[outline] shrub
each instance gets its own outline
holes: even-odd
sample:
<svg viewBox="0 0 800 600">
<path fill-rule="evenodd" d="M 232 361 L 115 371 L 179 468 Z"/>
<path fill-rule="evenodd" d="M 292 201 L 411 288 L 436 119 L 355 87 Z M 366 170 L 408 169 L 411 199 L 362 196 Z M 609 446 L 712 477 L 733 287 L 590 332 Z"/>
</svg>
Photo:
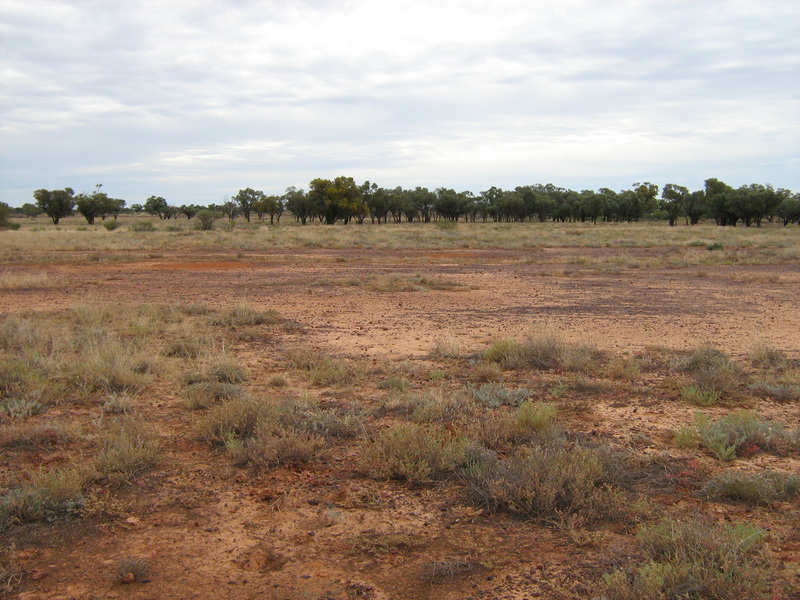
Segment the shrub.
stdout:
<svg viewBox="0 0 800 600">
<path fill-rule="evenodd" d="M 133 409 L 133 402 L 131 396 L 126 393 L 111 393 L 102 406 L 104 412 L 115 414 L 129 414 Z"/>
<path fill-rule="evenodd" d="M 476 380 L 483 382 L 494 382 L 499 381 L 502 377 L 502 370 L 499 364 L 492 362 L 481 361 L 475 368 L 474 376 Z"/>
<path fill-rule="evenodd" d="M 134 223 L 129 226 L 129 230 L 135 232 L 153 232 L 157 230 L 153 223 L 149 221 L 140 222 Z"/>
<path fill-rule="evenodd" d="M 613 379 L 620 380 L 634 381 L 638 379 L 641 373 L 637 361 L 631 357 L 626 357 L 622 358 L 616 358 L 610 361 L 608 367 L 608 376 Z"/>
<path fill-rule="evenodd" d="M 800 476 L 777 472 L 759 473 L 725 472 L 715 476 L 704 485 L 700 493 L 709 498 L 741 501 L 750 504 L 763 504 L 786 499 L 791 496 L 800 494 Z"/>
<path fill-rule="evenodd" d="M 798 445 L 797 435 L 792 435 L 787 432 L 782 424 L 759 419 L 755 414 L 749 411 L 736 411 L 713 421 L 701 414 L 697 416 L 693 427 L 682 428 L 677 434 L 677 442 L 683 446 L 700 445 L 710 451 L 722 460 L 732 460 L 738 456 L 748 456 L 758 451 L 780 453 Z"/>
<path fill-rule="evenodd" d="M 360 463 L 361 469 L 374 479 L 395 478 L 415 482 L 424 482 L 441 478 L 452 471 L 464 458 L 465 441 L 455 437 L 446 431 L 429 425 L 409 423 L 394 426 L 381 432 L 363 451 Z"/>
<path fill-rule="evenodd" d="M 196 214 L 197 224 L 196 226 L 198 230 L 206 231 L 213 230 L 214 222 L 219 219 L 222 215 L 218 212 L 207 209 L 202 209 Z"/>
<path fill-rule="evenodd" d="M 639 542 L 645 554 L 645 561 L 626 569 L 618 569 L 603 576 L 601 587 L 604 600 L 662 600 L 671 598 L 693 600 L 731 600 L 767 598 L 771 580 L 769 565 L 757 549 L 765 536 L 763 531 L 749 525 L 721 526 L 695 520 L 683 522 L 667 519 L 654 526 L 644 528 L 639 534 Z"/>
<path fill-rule="evenodd" d="M 104 226 L 106 230 L 111 231 L 117 230 L 121 225 L 120 224 L 117 220 L 110 220 L 112 221 L 107 221 L 103 223 L 103 227 Z"/>
</svg>

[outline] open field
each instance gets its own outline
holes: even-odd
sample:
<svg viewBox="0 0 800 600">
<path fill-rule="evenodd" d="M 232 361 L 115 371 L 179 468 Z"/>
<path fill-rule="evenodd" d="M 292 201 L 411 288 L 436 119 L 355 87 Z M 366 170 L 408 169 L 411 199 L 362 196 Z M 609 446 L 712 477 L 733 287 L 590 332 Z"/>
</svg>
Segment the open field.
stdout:
<svg viewBox="0 0 800 600">
<path fill-rule="evenodd" d="M 156 232 L 131 232 L 130 224 L 153 220 L 129 217 L 115 232 L 66 218 L 58 229 L 40 219 L 0 235 L 0 594 L 27 600 L 51 598 L 244 598 L 378 599 L 667 598 L 681 591 L 693 598 L 794 598 L 800 590 L 800 228 L 667 227 L 663 224 L 506 224 L 315 226 L 239 224 L 232 230 L 194 231 L 186 221 L 154 222 Z"/>
</svg>

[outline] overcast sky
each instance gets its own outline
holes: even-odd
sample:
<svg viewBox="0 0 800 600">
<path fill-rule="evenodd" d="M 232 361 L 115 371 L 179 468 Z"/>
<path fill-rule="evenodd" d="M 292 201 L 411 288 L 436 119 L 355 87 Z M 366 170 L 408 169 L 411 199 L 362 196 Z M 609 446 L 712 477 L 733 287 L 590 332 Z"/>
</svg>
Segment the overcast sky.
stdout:
<svg viewBox="0 0 800 600">
<path fill-rule="evenodd" d="M 675 183 L 699 190 L 710 176 L 735 186 L 762 182 L 800 191 L 800 5 L 797 0 L 650 0 L 634 1 L 598 0 L 311 0 L 303 1 L 125 0 L 0 0 L 0 200 L 16 205 L 31 201 L 34 189 L 71 187 L 86 193 L 102 182 L 104 192 L 133 204 L 158 194 L 174 205 L 215 203 L 245 187 L 281 194 L 287 186 L 306 187 L 312 178 L 346 175 L 388 187 L 450 187 L 462 192 L 547 182 L 573 189 L 629 189 L 634 182 Z"/>
</svg>

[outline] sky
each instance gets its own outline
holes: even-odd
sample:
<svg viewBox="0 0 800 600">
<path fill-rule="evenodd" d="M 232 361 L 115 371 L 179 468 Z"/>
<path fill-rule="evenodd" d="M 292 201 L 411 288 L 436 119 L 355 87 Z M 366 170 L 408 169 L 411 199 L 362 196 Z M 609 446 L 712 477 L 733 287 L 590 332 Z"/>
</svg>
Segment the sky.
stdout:
<svg viewBox="0 0 800 600">
<path fill-rule="evenodd" d="M 735 187 L 759 182 L 800 192 L 800 3 L 796 0 L 420 0 L 154 0 L 0 0 L 0 200 L 19 207 L 39 188 L 92 192 L 98 183 L 109 196 L 139 204 L 153 194 L 175 205 L 217 203 L 247 187 L 279 195 L 289 186 L 308 187 L 309 180 L 344 175 L 390 188 L 441 187 L 477 192 L 546 182 L 570 189 L 630 189 L 635 182 L 672 183 L 699 190 L 713 176 Z"/>
</svg>

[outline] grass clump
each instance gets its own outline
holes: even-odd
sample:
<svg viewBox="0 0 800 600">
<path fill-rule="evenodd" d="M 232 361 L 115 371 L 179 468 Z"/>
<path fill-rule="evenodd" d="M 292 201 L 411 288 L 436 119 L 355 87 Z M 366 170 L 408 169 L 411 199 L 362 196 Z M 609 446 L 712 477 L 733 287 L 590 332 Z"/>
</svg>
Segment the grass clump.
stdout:
<svg viewBox="0 0 800 600">
<path fill-rule="evenodd" d="M 764 381 L 759 381 L 748 386 L 748 390 L 760 397 L 771 398 L 780 402 L 791 402 L 800 400 L 800 384 L 788 383 L 771 383 Z"/>
<path fill-rule="evenodd" d="M 412 534 L 399 532 L 397 533 L 382 533 L 369 531 L 352 537 L 349 541 L 352 553 L 365 554 L 371 556 L 381 556 L 389 554 L 396 554 L 414 550 L 422 546 L 423 542 Z"/>
<path fill-rule="evenodd" d="M 160 444 L 157 434 L 146 424 L 136 419 L 129 417 L 125 417 L 113 424 L 106 433 L 101 445 L 100 451 L 96 461 L 96 468 L 99 475 L 103 477 L 118 477 L 126 480 L 137 476 L 151 468 L 158 462 L 160 454 Z"/>
<path fill-rule="evenodd" d="M 530 397 L 531 393 L 529 390 L 522 388 L 514 389 L 506 388 L 502 385 L 497 383 L 487 383 L 477 388 L 470 387 L 469 390 L 474 398 L 481 404 L 490 408 L 496 408 L 503 405 L 518 406 Z"/>
<path fill-rule="evenodd" d="M 116 576 L 117 581 L 124 584 L 137 583 L 145 583 L 150 581 L 150 568 L 148 564 L 144 559 L 132 557 L 125 557 L 120 560 L 117 567 Z"/>
<path fill-rule="evenodd" d="M 440 428 L 425 424 L 403 423 L 382 431 L 375 439 L 364 448 L 360 464 L 362 470 L 372 477 L 378 479 L 395 478 L 417 483 L 440 479 L 455 469 L 464 460 L 465 441 Z"/>
<path fill-rule="evenodd" d="M 215 316 L 211 317 L 210 321 L 211 325 L 223 327 L 230 330 L 243 327 L 263 325 L 272 325 L 280 323 L 283 319 L 281 315 L 275 311 L 259 311 L 245 304 L 238 304 Z"/>
<path fill-rule="evenodd" d="M 52 521 L 77 515 L 86 501 L 84 489 L 92 475 L 85 468 L 63 468 L 35 474 L 30 481 L 12 489 L 0 498 L 0 531 L 19 523 L 41 521 Z"/>
<path fill-rule="evenodd" d="M 24 573 L 17 560 L 15 545 L 0 542 L 0 593 L 11 593 L 21 581 Z"/>
<path fill-rule="evenodd" d="M 474 560 L 454 559 L 446 559 L 442 560 L 430 561 L 424 565 L 421 579 L 426 582 L 436 584 L 448 582 L 467 576 L 476 572 L 484 566 Z"/>
<path fill-rule="evenodd" d="M 613 491 L 601 485 L 606 476 L 603 466 L 603 458 L 597 451 L 575 445 L 548 444 L 521 447 L 508 456 L 501 460 L 496 452 L 480 449 L 472 449 L 462 474 L 468 485 L 469 495 L 475 503 L 489 510 L 507 512 L 524 518 L 549 519 L 559 515 L 580 513 L 588 521 L 595 520 L 606 514 L 609 508 L 617 503 L 612 501 Z"/>
<path fill-rule="evenodd" d="M 719 390 L 712 386 L 696 385 L 688 385 L 682 387 L 680 391 L 680 397 L 682 401 L 698 406 L 709 406 L 717 404 L 721 398 L 721 394 Z"/>
<path fill-rule="evenodd" d="M 681 391 L 681 396 L 688 395 L 688 401 L 696 400 L 706 405 L 733 398 L 738 384 L 738 370 L 728 355 L 714 348 L 704 347 L 682 356 L 675 358 L 672 362 L 672 368 L 688 374 L 694 380 L 694 386 L 687 386 L 691 390 Z"/>
<path fill-rule="evenodd" d="M 710 451 L 721 460 L 732 460 L 738 457 L 747 457 L 759 451 L 780 454 L 800 444 L 800 437 L 796 431 L 793 435 L 786 431 L 783 424 L 767 420 L 762 420 L 750 411 L 735 411 L 714 421 L 702 414 L 697 415 L 693 426 L 683 428 L 676 433 L 676 440 L 680 446 L 689 447 L 700 446 Z"/>
<path fill-rule="evenodd" d="M 197 410 L 206 409 L 224 400 L 228 400 L 236 398 L 242 395 L 244 391 L 242 387 L 238 385 L 227 383 L 223 383 L 216 381 L 201 381 L 187 386 L 183 393 L 184 397 L 184 406 L 190 410 Z"/>
<path fill-rule="evenodd" d="M 641 564 L 625 569 L 618 569 L 603 576 L 601 584 L 602 598 L 609 600 L 664 600 L 668 599 L 695 600 L 733 600 L 767 598 L 771 581 L 770 567 L 758 550 L 766 534 L 758 528 L 745 524 L 720 526 L 696 520 L 683 522 L 667 519 L 658 524 L 642 529 L 639 534 L 639 542 L 645 557 Z"/>
<path fill-rule="evenodd" d="M 552 370 L 559 369 L 578 372 L 594 372 L 600 360 L 603 356 L 600 351 L 590 346 L 583 345 L 577 346 L 571 345 L 554 335 L 537 337 L 528 337 L 522 343 L 511 340 L 500 340 L 491 345 L 481 356 L 485 361 L 499 363 L 503 368 L 512 369 L 530 368 L 540 370 Z"/>
<path fill-rule="evenodd" d="M 322 439 L 315 435 L 300 431 L 284 424 L 278 419 L 259 419 L 252 436 L 243 441 L 229 442 L 228 447 L 234 454 L 234 458 L 237 462 L 267 467 L 308 462 L 322 445 Z"/>
<path fill-rule="evenodd" d="M 786 499 L 800 494 L 800 476 L 777 472 L 757 473 L 725 472 L 715 476 L 704 485 L 700 492 L 703 496 L 713 499 L 722 499 L 740 501 L 750 505 L 765 504 Z"/>
</svg>

